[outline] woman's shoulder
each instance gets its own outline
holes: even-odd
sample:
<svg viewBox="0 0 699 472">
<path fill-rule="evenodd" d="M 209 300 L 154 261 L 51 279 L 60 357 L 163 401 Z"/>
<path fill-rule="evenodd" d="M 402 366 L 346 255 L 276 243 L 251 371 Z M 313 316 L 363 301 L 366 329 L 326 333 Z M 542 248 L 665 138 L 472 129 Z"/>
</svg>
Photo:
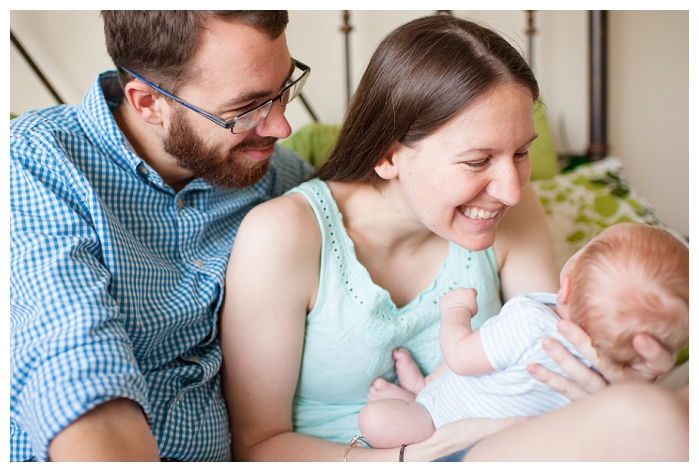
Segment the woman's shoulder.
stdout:
<svg viewBox="0 0 699 472">
<path fill-rule="evenodd" d="M 246 267 L 247 279 L 244 283 L 238 280 L 237 284 L 252 284 L 251 290 L 261 283 L 256 274 L 265 279 L 266 283 L 279 284 L 292 282 L 298 294 L 307 294 L 309 301 L 313 298 L 312 292 L 318 284 L 318 277 L 322 239 L 313 211 L 301 194 L 290 194 L 278 197 L 256 206 L 247 215 L 241 224 L 233 246 L 229 267 Z M 250 267 L 256 267 L 261 270 L 250 273 Z"/>
<path fill-rule="evenodd" d="M 298 193 L 289 193 L 265 202 L 254 207 L 243 220 L 236 237 L 236 245 L 240 240 L 246 244 L 252 243 L 258 247 L 283 245 L 286 251 L 293 251 L 297 249 L 306 249 L 315 245 L 319 247 L 321 239 L 317 222 L 313 210 L 304 196 Z"/>
<path fill-rule="evenodd" d="M 260 293 L 261 288 L 273 290 L 281 297 L 283 292 L 289 299 L 300 297 L 304 306 L 310 306 L 314 298 L 314 291 L 318 284 L 319 263 L 322 240 L 319 229 L 312 210 L 302 195 L 291 194 L 278 197 L 256 206 L 245 217 L 236 236 L 228 266 L 229 273 L 234 274 L 237 285 L 250 293 Z M 287 288 L 283 291 L 279 287 L 283 285 Z"/>
</svg>

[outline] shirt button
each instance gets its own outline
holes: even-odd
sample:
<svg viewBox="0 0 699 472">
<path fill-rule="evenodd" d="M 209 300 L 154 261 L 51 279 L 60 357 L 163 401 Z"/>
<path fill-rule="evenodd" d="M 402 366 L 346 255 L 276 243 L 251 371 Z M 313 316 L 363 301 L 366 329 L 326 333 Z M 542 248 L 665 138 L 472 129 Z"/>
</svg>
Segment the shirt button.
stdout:
<svg viewBox="0 0 699 472">
<path fill-rule="evenodd" d="M 181 402 L 184 400 L 184 393 L 180 393 L 177 398 L 178 401 Z"/>
<path fill-rule="evenodd" d="M 184 208 L 184 204 L 182 200 L 181 199 L 177 199 L 176 201 L 176 205 L 179 212 L 180 211 Z"/>
<path fill-rule="evenodd" d="M 203 267 L 205 265 L 203 261 L 196 259 L 192 262 L 199 267 Z"/>
<path fill-rule="evenodd" d="M 149 172 L 149 170 L 145 167 L 146 166 L 142 164 L 138 166 L 138 172 L 143 176 L 148 176 Z"/>
</svg>

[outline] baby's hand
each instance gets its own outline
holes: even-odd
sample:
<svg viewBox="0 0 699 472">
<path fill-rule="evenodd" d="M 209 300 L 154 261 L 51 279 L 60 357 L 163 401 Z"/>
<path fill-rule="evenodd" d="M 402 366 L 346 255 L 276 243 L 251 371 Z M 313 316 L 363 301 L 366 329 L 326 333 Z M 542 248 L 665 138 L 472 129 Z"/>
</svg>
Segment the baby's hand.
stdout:
<svg viewBox="0 0 699 472">
<path fill-rule="evenodd" d="M 458 288 L 449 292 L 442 297 L 439 304 L 440 311 L 442 315 L 446 314 L 449 310 L 456 309 L 460 311 L 465 309 L 470 313 L 470 317 L 475 316 L 478 310 L 477 299 L 477 291 L 472 288 Z"/>
</svg>

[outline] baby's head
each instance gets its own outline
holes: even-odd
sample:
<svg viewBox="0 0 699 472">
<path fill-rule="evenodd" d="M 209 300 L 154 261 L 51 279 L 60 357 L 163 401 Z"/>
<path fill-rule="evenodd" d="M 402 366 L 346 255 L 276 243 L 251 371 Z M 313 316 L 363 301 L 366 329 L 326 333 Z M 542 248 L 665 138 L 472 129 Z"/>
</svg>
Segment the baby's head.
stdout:
<svg viewBox="0 0 699 472">
<path fill-rule="evenodd" d="M 561 274 L 563 293 L 568 288 L 567 303 L 568 317 L 582 327 L 588 334 L 599 355 L 620 364 L 629 364 L 637 355 L 632 346 L 632 338 L 641 332 L 651 335 L 673 354 L 689 343 L 689 250 L 685 245 L 666 231 L 643 224 L 623 223 L 607 228 L 572 257 L 563 268 Z"/>
</svg>

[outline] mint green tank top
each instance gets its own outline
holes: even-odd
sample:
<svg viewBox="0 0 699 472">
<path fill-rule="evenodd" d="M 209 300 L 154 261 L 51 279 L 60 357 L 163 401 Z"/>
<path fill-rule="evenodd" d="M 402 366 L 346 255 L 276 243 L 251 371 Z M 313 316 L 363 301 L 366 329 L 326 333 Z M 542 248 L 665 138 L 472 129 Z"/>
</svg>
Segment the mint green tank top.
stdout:
<svg viewBox="0 0 699 472">
<path fill-rule="evenodd" d="M 287 192 L 304 194 L 313 209 L 322 234 L 320 277 L 317 300 L 313 309 L 307 316 L 304 347 L 299 379 L 293 403 L 293 425 L 296 432 L 343 444 L 359 433 L 357 421 L 360 409 L 366 404 L 366 397 L 373 380 L 379 376 L 395 383 L 396 379 L 392 350 L 401 347 L 408 349 L 424 374 L 430 373 L 442 359 L 438 337 L 440 316 L 438 308 L 439 299 L 447 292 L 460 286 L 477 288 L 479 312 L 471 321 L 475 329 L 487 319 L 498 313 L 501 307 L 499 278 L 493 248 L 482 251 L 470 251 L 449 242 L 449 254 L 432 284 L 404 307 L 397 308 L 387 291 L 373 282 L 367 270 L 357 259 L 353 244 L 343 225 L 342 217 L 326 183 L 315 178 Z"/>
</svg>

